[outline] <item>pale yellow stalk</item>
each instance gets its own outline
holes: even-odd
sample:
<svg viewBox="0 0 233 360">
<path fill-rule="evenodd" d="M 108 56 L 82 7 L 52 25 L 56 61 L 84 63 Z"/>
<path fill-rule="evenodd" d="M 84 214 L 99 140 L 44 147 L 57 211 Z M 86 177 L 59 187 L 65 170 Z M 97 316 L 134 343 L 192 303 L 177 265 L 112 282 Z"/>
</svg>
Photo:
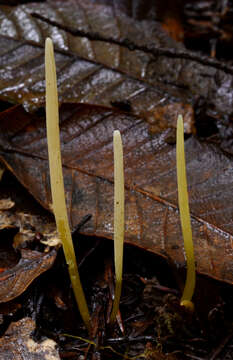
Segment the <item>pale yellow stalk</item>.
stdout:
<svg viewBox="0 0 233 360">
<path fill-rule="evenodd" d="M 60 144 L 59 125 L 58 102 L 56 72 L 52 40 L 48 38 L 46 39 L 45 50 L 46 100 L 46 116 L 47 136 L 51 187 L 53 210 L 60 239 L 61 239 L 65 256 L 74 293 L 79 309 L 80 313 L 89 332 L 91 331 L 90 317 L 79 275 L 71 234 L 68 221 L 67 209 L 66 207 L 64 186 L 62 170 L 62 166 Z"/>
<path fill-rule="evenodd" d="M 196 279 L 195 266 L 194 250 L 193 245 L 191 225 L 189 206 L 188 197 L 187 185 L 186 172 L 185 157 L 184 146 L 184 131 L 183 120 L 182 115 L 178 115 L 177 130 L 176 155 L 177 176 L 178 190 L 178 199 L 182 231 L 186 256 L 187 266 L 187 271 L 185 285 L 183 293 L 181 300 L 181 305 L 193 310 L 193 304 L 191 301 L 194 292 Z"/>
<path fill-rule="evenodd" d="M 112 312 L 110 318 L 111 324 L 115 320 L 119 307 L 122 285 L 123 259 L 124 230 L 124 180 L 123 157 L 123 153 L 122 142 L 120 133 L 117 129 L 113 134 L 114 150 L 114 259 L 115 265 L 116 283 L 114 300 Z"/>
</svg>

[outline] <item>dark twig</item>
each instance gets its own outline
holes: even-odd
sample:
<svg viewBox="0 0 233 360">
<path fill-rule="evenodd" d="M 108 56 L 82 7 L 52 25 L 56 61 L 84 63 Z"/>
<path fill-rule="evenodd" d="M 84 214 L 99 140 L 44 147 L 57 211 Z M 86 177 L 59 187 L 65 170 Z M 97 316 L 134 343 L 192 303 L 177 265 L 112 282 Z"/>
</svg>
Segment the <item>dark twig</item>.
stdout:
<svg viewBox="0 0 233 360">
<path fill-rule="evenodd" d="M 207 358 L 209 359 L 207 360 L 213 360 L 217 359 L 218 356 L 222 351 L 228 342 L 229 342 L 233 335 L 233 332 L 232 332 L 227 336 L 226 336 L 218 346 L 213 352 L 211 356 Z"/>
<path fill-rule="evenodd" d="M 76 234 L 77 232 L 78 234 L 80 230 L 92 217 L 92 215 L 90 214 L 86 214 L 88 215 L 85 215 L 82 219 L 75 227 L 72 232 L 72 236 Z"/>
<path fill-rule="evenodd" d="M 227 65 L 215 59 L 188 51 L 183 50 L 179 50 L 172 48 L 155 48 L 154 45 L 149 46 L 137 45 L 130 40 L 126 38 L 115 39 L 111 37 L 102 37 L 99 33 L 93 32 L 87 32 L 82 30 L 76 29 L 70 27 L 51 20 L 39 14 L 35 13 L 31 13 L 31 16 L 38 19 L 67 32 L 75 36 L 85 37 L 92 41 L 98 41 L 107 42 L 124 47 L 131 51 L 140 51 L 154 55 L 155 57 L 162 56 L 167 56 L 165 57 L 184 59 L 197 62 L 203 65 L 210 66 L 228 73 L 233 75 L 233 67 Z"/>
<path fill-rule="evenodd" d="M 148 336 L 144 336 L 130 337 L 132 336 L 126 337 L 128 336 L 124 337 L 112 338 L 107 339 L 107 343 L 111 344 L 124 343 L 141 342 L 142 340 L 142 342 L 146 341 L 145 342 L 149 341 L 153 342 L 157 342 L 156 338 L 152 336 L 146 335 Z"/>
</svg>

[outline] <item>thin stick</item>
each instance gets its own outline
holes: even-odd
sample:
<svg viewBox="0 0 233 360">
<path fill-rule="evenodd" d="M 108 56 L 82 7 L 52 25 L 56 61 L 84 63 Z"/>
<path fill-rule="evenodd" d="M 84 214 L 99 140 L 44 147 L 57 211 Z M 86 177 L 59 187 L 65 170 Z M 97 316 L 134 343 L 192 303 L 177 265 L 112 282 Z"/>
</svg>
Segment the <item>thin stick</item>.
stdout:
<svg viewBox="0 0 233 360">
<path fill-rule="evenodd" d="M 177 124 L 177 137 L 176 152 L 177 160 L 176 158 L 177 168 L 178 197 L 178 198 L 182 231 L 187 262 L 187 270 L 185 286 L 181 300 L 181 305 L 191 307 L 190 303 L 194 292 L 196 278 L 195 269 L 195 262 L 192 235 L 190 216 L 188 197 L 187 185 L 186 172 L 185 157 L 184 146 L 184 135 L 183 118 L 179 114 Z"/>
<path fill-rule="evenodd" d="M 113 134 L 114 142 L 114 259 L 115 265 L 116 281 L 115 294 L 112 312 L 110 318 L 110 322 L 113 323 L 116 317 L 119 307 L 122 285 L 123 259 L 124 230 L 124 180 L 123 157 L 123 153 L 122 142 L 120 133 L 117 129 Z"/>
<path fill-rule="evenodd" d="M 62 170 L 62 166 L 60 144 L 59 125 L 58 102 L 56 72 L 52 40 L 47 37 L 45 48 L 45 61 L 46 83 L 46 121 L 49 161 L 50 175 L 53 209 L 57 227 L 60 238 L 62 240 L 63 248 L 75 297 L 79 308 L 80 313 L 89 332 L 91 331 L 90 317 L 79 275 L 71 234 L 68 221 L 67 209 L 66 207 L 64 186 Z"/>
</svg>

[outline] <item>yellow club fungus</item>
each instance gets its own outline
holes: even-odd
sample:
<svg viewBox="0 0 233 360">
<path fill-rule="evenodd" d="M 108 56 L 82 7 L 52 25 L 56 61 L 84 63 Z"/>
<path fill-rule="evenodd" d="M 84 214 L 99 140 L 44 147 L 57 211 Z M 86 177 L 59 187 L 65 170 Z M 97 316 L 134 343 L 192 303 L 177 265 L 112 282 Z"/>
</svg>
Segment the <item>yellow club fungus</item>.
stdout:
<svg viewBox="0 0 233 360">
<path fill-rule="evenodd" d="M 120 133 L 117 129 L 113 134 L 114 152 L 114 258 L 115 266 L 116 282 L 115 293 L 112 311 L 110 318 L 110 322 L 113 323 L 116 317 L 119 307 L 122 285 L 123 259 L 124 230 L 124 180 L 123 157 L 123 153 L 122 142 Z"/>
<path fill-rule="evenodd" d="M 187 185 L 186 172 L 185 157 L 184 146 L 184 131 L 183 120 L 182 115 L 178 115 L 177 130 L 176 155 L 177 178 L 178 188 L 178 199 L 182 231 L 187 264 L 187 271 L 185 285 L 180 304 L 193 312 L 194 306 L 191 300 L 194 292 L 196 279 L 195 266 L 194 250 L 193 245 L 191 225 L 189 206 L 188 197 Z"/>
<path fill-rule="evenodd" d="M 89 332 L 91 331 L 90 316 L 79 276 L 73 244 L 69 225 L 65 198 L 65 194 L 63 177 L 60 145 L 59 124 L 58 103 L 56 71 L 52 40 L 47 37 L 45 47 L 45 67 L 46 89 L 46 118 L 47 136 L 49 160 L 50 178 L 53 208 L 54 213 L 59 236 L 62 242 L 64 252 L 75 297 L 80 313 Z"/>
</svg>

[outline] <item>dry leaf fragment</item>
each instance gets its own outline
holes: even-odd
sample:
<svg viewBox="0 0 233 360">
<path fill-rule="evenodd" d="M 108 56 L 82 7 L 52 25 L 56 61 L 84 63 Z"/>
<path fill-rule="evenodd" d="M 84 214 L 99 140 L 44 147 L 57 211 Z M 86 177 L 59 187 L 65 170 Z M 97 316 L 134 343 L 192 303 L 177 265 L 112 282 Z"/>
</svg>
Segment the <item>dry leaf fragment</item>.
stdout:
<svg viewBox="0 0 233 360">
<path fill-rule="evenodd" d="M 15 204 L 10 198 L 6 198 L 8 199 L 0 199 L 0 210 L 8 210 L 12 208 Z"/>
<path fill-rule="evenodd" d="M 34 321 L 30 318 L 24 318 L 16 322 L 11 323 L 4 335 L 0 340 L 0 359 L 29 360 L 60 360 L 59 352 L 56 348 L 56 344 L 54 340 L 49 339 L 45 339 L 40 343 L 35 342 L 31 336 L 31 334 L 35 329 L 36 326 Z"/>
</svg>

